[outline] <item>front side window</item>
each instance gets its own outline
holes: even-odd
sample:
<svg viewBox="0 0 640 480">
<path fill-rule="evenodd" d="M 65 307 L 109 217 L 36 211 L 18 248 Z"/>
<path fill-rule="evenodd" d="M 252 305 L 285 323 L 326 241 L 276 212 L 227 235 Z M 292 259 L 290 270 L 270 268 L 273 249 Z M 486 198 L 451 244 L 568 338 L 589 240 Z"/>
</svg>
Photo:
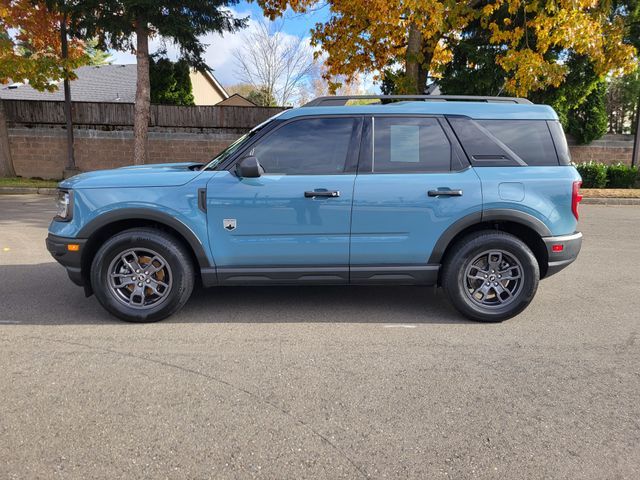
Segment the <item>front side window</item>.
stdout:
<svg viewBox="0 0 640 480">
<path fill-rule="evenodd" d="M 258 142 L 252 150 L 252 154 L 256 157 L 264 169 L 266 174 L 291 175 L 306 175 L 339 174 L 344 172 L 354 127 L 356 122 L 355 118 L 316 118 L 298 120 L 287 124 L 276 130 Z"/>
<path fill-rule="evenodd" d="M 372 173 L 442 172 L 451 170 L 451 161 L 452 147 L 437 118 L 375 117 L 374 122 L 374 147 Z"/>
</svg>

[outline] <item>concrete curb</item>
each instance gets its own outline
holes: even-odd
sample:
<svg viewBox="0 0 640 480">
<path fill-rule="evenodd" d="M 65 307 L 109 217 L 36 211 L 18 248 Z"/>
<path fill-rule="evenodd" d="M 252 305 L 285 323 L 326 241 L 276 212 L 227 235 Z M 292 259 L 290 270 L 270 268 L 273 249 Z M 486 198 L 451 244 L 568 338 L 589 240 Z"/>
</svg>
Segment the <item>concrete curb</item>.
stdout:
<svg viewBox="0 0 640 480">
<path fill-rule="evenodd" d="M 636 205 L 640 206 L 640 198 L 592 198 L 584 197 L 580 204 L 591 205 Z"/>
<path fill-rule="evenodd" d="M 57 189 L 48 187 L 0 187 L 0 195 L 23 194 L 57 195 Z"/>
</svg>

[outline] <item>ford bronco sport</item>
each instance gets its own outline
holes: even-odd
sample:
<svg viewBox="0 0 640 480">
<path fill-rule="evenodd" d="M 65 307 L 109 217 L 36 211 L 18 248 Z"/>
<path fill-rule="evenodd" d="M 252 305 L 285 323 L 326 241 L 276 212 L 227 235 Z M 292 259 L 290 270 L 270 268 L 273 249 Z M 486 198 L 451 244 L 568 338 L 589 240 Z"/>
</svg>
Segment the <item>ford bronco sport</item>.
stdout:
<svg viewBox="0 0 640 480">
<path fill-rule="evenodd" d="M 237 140 L 207 164 L 160 164 L 85 173 L 59 183 L 58 213 L 50 225 L 47 248 L 66 269 L 70 278 L 114 315 L 126 321 L 156 321 L 175 313 L 186 303 L 196 283 L 206 286 L 226 285 L 337 284 L 347 285 L 402 284 L 442 286 L 454 307 L 471 320 L 500 321 L 519 314 L 532 301 L 540 279 L 553 275 L 575 260 L 583 237 L 577 230 L 580 177 L 570 162 L 568 147 L 557 115 L 550 107 L 515 98 L 491 97 L 377 97 L 379 104 L 353 105 L 353 97 L 321 97 L 300 108 L 284 111 Z"/>
</svg>

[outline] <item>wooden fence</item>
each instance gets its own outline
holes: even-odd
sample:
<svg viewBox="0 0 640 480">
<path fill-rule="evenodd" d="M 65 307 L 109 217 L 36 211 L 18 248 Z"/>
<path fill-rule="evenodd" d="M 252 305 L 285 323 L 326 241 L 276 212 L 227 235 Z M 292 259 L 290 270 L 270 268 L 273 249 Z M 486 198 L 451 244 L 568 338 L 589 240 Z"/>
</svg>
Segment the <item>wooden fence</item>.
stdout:
<svg viewBox="0 0 640 480">
<path fill-rule="evenodd" d="M 284 109 L 279 107 L 200 106 L 176 106 L 152 105 L 149 126 L 156 127 L 206 128 L 249 129 L 255 126 Z M 72 102 L 74 126 L 132 126 L 134 118 L 134 104 L 124 103 Z M 7 121 L 14 124 L 39 125 L 61 125 L 65 123 L 63 101 L 3 100 Z"/>
</svg>

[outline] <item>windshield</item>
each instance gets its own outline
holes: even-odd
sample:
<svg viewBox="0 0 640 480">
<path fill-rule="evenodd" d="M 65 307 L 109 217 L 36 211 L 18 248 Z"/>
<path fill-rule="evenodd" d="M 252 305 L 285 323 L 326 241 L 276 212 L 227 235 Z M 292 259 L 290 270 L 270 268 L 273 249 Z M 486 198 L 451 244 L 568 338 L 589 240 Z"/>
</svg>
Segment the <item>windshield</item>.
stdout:
<svg viewBox="0 0 640 480">
<path fill-rule="evenodd" d="M 270 123 L 282 114 L 284 110 L 255 127 L 249 132 L 239 138 L 216 156 L 203 170 L 212 170 L 222 163 L 233 154 L 237 151 L 249 140 L 265 126 Z"/>
<path fill-rule="evenodd" d="M 217 155 L 205 168 L 205 170 L 210 170 L 214 169 L 221 163 L 236 151 L 238 150 L 240 146 L 244 144 L 246 140 L 253 136 L 254 130 L 244 135 L 239 138 L 234 142 Z"/>
</svg>

